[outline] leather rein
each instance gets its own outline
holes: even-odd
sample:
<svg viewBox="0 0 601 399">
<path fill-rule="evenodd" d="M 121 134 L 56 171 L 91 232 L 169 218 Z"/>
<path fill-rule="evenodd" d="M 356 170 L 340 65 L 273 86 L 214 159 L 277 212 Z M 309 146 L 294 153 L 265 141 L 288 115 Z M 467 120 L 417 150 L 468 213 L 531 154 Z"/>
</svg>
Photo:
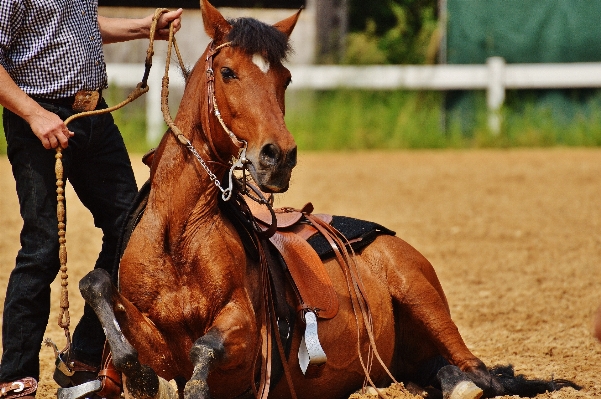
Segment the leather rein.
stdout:
<svg viewBox="0 0 601 399">
<path fill-rule="evenodd" d="M 214 155 L 224 164 L 214 146 L 210 131 L 209 116 L 212 111 L 238 150 L 238 157 L 233 160 L 228 174 L 229 184 L 226 189 L 222 188 L 220 181 L 210 169 L 191 143 L 174 123 L 171 117 L 168 104 L 169 66 L 172 48 L 174 48 L 182 71 L 187 79 L 187 71 L 175 39 L 173 25 L 169 25 L 168 51 L 165 66 L 165 73 L 162 79 L 161 100 L 161 108 L 165 121 L 181 143 L 187 147 L 198 160 L 213 182 L 222 193 L 222 199 L 227 202 L 232 196 L 235 183 L 241 188 L 237 191 L 246 195 L 254 201 L 266 206 L 272 215 L 272 225 L 267 231 L 263 231 L 254 224 L 256 232 L 260 237 L 269 237 L 274 234 L 277 228 L 277 219 L 272 206 L 273 198 L 266 199 L 259 189 L 250 184 L 246 180 L 246 169 L 253 166 L 246 158 L 247 143 L 243 140 L 239 140 L 231 130 L 227 128 L 218 109 L 214 93 L 214 73 L 212 67 L 213 58 L 223 47 L 230 46 L 232 42 L 228 42 L 213 48 L 213 42 L 209 43 L 210 48 L 206 60 L 208 102 L 205 127 L 208 143 Z M 71 345 L 70 320 L 68 288 L 66 233 L 66 219 L 64 171 L 62 161 L 62 147 L 58 146 L 56 150 L 55 165 L 57 192 L 57 210 L 59 245 L 59 258 L 61 277 L 61 288 L 60 309 L 58 319 L 58 326 L 63 329 L 67 340 L 66 347 L 60 352 L 66 352 Z M 81 112 L 71 116 L 64 121 L 65 127 L 74 120 L 87 116 L 109 113 L 121 108 L 148 92 L 149 88 L 147 84 L 154 54 L 154 43 L 157 24 L 161 15 L 169 11 L 165 8 L 157 8 L 154 14 L 150 28 L 149 41 L 145 62 L 145 70 L 141 81 L 125 100 L 114 106 L 105 109 Z M 49 339 L 44 342 L 53 348 L 57 359 L 59 354 L 58 347 Z M 244 175 L 241 183 L 233 175 L 235 170 L 242 170 Z"/>
</svg>

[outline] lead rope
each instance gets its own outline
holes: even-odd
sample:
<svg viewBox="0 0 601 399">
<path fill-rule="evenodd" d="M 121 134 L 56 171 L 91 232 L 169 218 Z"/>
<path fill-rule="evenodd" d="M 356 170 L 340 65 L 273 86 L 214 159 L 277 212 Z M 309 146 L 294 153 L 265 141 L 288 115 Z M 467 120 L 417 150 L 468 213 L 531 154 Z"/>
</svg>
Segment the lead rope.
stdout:
<svg viewBox="0 0 601 399">
<path fill-rule="evenodd" d="M 62 147 L 56 147 L 55 164 L 55 168 L 57 192 L 57 208 L 59 247 L 59 257 L 61 276 L 61 287 L 60 308 L 58 320 L 58 326 L 64 330 L 67 341 L 67 344 L 63 352 L 67 351 L 71 344 L 69 303 L 68 292 L 68 286 L 66 236 L 64 182 L 64 170 L 62 162 Z M 158 8 L 154 13 L 150 29 L 150 40 L 145 63 L 145 71 L 142 80 L 124 101 L 114 106 L 105 109 L 81 112 L 73 115 L 68 118 L 64 121 L 65 126 L 74 120 L 85 116 L 98 115 L 112 112 L 123 107 L 129 103 L 134 101 L 149 90 L 147 82 L 152 62 L 154 38 L 158 21 L 161 15 L 170 10 L 163 8 Z M 59 355 L 57 347 L 48 340 L 47 344 L 53 346 L 58 361 Z M 176 50 L 183 70 L 183 63 L 179 51 L 176 46 Z M 171 26 L 170 31 L 170 41 L 173 37 L 171 33 L 173 30 Z"/>
</svg>

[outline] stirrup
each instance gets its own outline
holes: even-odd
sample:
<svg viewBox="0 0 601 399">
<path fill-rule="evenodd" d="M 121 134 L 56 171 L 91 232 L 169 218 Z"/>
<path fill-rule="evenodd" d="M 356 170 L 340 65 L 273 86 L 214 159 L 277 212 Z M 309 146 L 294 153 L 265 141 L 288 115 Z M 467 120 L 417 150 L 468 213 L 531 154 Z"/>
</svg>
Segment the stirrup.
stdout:
<svg viewBox="0 0 601 399">
<path fill-rule="evenodd" d="M 58 385 L 64 388 L 75 386 L 91 381 L 96 380 L 98 376 L 99 368 L 84 363 L 70 358 L 70 345 L 68 344 L 62 351 L 58 351 L 57 347 L 51 339 L 45 339 L 45 345 L 52 347 L 55 353 L 55 368 L 53 378 Z"/>
<path fill-rule="evenodd" d="M 320 375 L 327 360 L 327 357 L 320 343 L 317 328 L 317 318 L 314 312 L 308 309 L 304 315 L 304 317 L 306 324 L 305 334 L 302 336 L 298 354 L 299 364 L 304 375 L 309 378 L 314 378 Z"/>
</svg>

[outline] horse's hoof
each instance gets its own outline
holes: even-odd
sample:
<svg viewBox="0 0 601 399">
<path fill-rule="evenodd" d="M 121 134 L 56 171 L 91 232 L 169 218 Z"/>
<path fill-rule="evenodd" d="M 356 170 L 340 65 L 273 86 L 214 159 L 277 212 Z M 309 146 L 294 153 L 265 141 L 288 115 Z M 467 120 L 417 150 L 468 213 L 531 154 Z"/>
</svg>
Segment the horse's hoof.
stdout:
<svg viewBox="0 0 601 399">
<path fill-rule="evenodd" d="M 440 381 L 444 399 L 479 399 L 483 394 L 483 390 L 476 385 L 466 374 L 457 367 L 452 365 L 448 365 L 440 369 L 437 374 L 437 377 Z"/>
<path fill-rule="evenodd" d="M 444 399 L 479 399 L 483 394 L 483 390 L 481 389 L 471 381 L 462 381 L 456 385 L 452 391 L 449 396 L 444 395 Z"/>
</svg>

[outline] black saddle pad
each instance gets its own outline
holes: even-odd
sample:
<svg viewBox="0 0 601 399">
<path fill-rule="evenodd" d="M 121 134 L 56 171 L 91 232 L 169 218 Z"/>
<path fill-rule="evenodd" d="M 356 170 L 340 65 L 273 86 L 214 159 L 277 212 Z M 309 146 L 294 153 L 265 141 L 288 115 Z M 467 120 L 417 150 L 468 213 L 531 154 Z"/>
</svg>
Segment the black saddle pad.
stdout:
<svg viewBox="0 0 601 399">
<path fill-rule="evenodd" d="M 389 235 L 395 235 L 395 232 L 377 223 L 343 216 L 334 216 L 330 225 L 336 229 L 345 236 L 347 240 L 351 242 L 351 246 L 354 251 L 358 252 L 365 247 L 373 242 L 377 236 L 382 234 Z M 314 248 L 322 260 L 324 260 L 334 256 L 334 251 L 326 239 L 320 234 L 316 234 L 308 239 L 308 243 Z"/>
</svg>

